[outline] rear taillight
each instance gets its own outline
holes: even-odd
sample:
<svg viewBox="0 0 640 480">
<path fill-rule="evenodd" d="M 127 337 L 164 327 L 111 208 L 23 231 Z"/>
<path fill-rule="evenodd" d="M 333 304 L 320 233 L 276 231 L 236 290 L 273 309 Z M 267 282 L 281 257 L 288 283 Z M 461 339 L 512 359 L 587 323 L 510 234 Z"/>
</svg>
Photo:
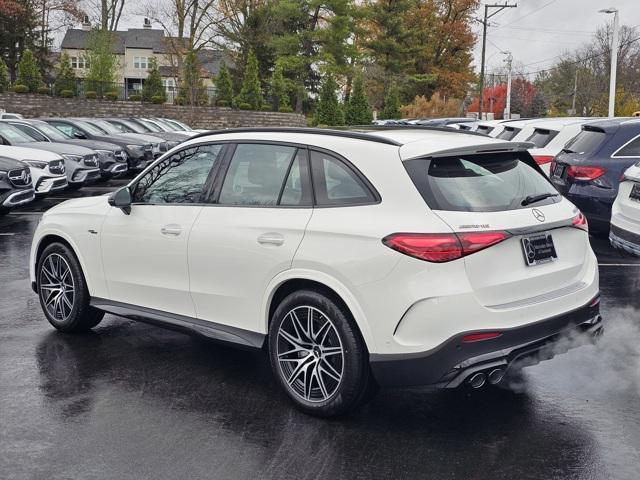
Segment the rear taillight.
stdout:
<svg viewBox="0 0 640 480">
<path fill-rule="evenodd" d="M 572 165 L 567 168 L 567 176 L 576 180 L 585 181 L 591 181 L 596 179 L 600 177 L 606 173 L 606 169 L 601 167 L 583 166 L 578 166 Z"/>
<path fill-rule="evenodd" d="M 471 232 L 467 233 L 435 234 L 401 233 L 391 234 L 382 240 L 386 246 L 406 255 L 426 261 L 437 263 L 452 261 L 479 251 L 506 240 L 510 235 L 505 232 Z"/>
<path fill-rule="evenodd" d="M 533 158 L 535 162 L 539 165 L 544 165 L 552 162 L 554 158 L 553 156 L 543 155 L 533 155 Z"/>
<path fill-rule="evenodd" d="M 588 223 L 586 218 L 580 211 L 572 220 L 572 226 L 574 227 L 585 231 L 588 232 Z"/>
</svg>

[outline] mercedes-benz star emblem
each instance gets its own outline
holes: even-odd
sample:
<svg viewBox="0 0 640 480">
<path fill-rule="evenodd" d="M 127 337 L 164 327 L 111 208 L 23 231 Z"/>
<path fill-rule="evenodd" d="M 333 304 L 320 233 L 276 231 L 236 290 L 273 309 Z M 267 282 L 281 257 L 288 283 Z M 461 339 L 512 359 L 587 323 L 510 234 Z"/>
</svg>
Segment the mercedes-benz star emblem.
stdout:
<svg viewBox="0 0 640 480">
<path fill-rule="evenodd" d="M 545 216 L 543 212 L 537 209 L 533 209 L 532 212 L 533 216 L 540 222 L 544 222 L 545 220 Z"/>
</svg>

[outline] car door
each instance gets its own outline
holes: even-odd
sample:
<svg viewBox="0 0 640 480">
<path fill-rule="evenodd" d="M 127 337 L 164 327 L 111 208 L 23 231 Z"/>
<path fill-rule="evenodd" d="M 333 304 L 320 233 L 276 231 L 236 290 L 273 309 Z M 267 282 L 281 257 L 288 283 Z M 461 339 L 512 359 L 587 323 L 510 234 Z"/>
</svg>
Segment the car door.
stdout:
<svg viewBox="0 0 640 480">
<path fill-rule="evenodd" d="M 290 268 L 295 253 L 302 240 L 306 226 L 312 215 L 312 196 L 309 175 L 307 147 L 295 145 L 242 142 L 233 146 L 219 172 L 211 205 L 203 208 L 192 230 L 189 240 L 189 269 L 192 295 L 199 319 L 253 331 L 265 333 L 260 311 L 266 287 L 276 275 Z"/>
<path fill-rule="evenodd" d="M 189 291 L 189 280 L 187 260 L 187 243 L 194 221 L 202 209 L 202 199 L 225 148 L 226 144 L 203 144 L 185 148 L 156 164 L 131 186 L 133 200 L 129 215 L 115 207 L 110 209 L 102 226 L 101 245 L 105 276 L 112 301 L 134 305 L 191 317 L 196 317 Z"/>
</svg>

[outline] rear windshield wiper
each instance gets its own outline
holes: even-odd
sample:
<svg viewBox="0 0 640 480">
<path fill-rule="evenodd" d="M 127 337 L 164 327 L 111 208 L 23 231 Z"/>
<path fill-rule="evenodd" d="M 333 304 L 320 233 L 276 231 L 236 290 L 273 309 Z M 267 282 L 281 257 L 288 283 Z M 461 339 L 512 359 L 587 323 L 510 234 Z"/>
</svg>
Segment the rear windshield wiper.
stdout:
<svg viewBox="0 0 640 480">
<path fill-rule="evenodd" d="M 567 148 L 563 148 L 561 151 L 564 153 L 576 153 L 576 152 L 572 150 Z"/>
<path fill-rule="evenodd" d="M 558 193 L 542 193 L 544 194 L 532 195 L 528 196 L 523 199 L 521 203 L 522 206 L 526 206 L 552 197 L 560 196 L 560 194 Z"/>
</svg>

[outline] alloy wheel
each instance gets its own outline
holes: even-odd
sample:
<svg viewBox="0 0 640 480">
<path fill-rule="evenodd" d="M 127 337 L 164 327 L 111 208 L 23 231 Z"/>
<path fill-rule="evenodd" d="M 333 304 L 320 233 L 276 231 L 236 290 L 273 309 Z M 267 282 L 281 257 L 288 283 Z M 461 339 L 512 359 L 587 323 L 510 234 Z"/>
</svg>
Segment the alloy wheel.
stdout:
<svg viewBox="0 0 640 480">
<path fill-rule="evenodd" d="M 331 319 L 321 311 L 311 306 L 301 306 L 293 309 L 285 316 L 279 327 L 276 351 L 279 368 L 284 380 L 291 390 L 299 397 L 309 402 L 323 402 L 331 398 L 338 389 L 342 381 L 344 366 L 344 350 L 337 330 Z"/>
<path fill-rule="evenodd" d="M 43 261 L 40 273 L 40 292 L 45 307 L 50 316 L 57 321 L 63 321 L 69 318 L 73 309 L 75 298 L 75 290 L 73 276 L 68 263 L 62 256 L 56 253 L 52 253 Z"/>
</svg>

